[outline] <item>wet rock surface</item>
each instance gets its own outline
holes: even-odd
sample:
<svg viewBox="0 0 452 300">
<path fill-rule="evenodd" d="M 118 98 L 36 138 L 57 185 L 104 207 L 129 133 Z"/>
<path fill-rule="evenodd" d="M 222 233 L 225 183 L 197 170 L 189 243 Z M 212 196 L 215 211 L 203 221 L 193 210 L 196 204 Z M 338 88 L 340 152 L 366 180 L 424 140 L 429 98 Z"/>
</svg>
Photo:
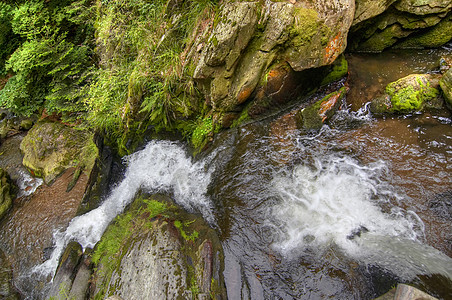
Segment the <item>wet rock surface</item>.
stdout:
<svg viewBox="0 0 452 300">
<path fill-rule="evenodd" d="M 386 86 L 384 95 L 375 99 L 372 103 L 370 108 L 373 113 L 407 113 L 426 110 L 427 109 L 435 109 L 440 110 L 444 107 L 442 98 L 440 96 L 439 89 L 439 76 L 428 74 L 412 74 L 389 84 Z"/>
<path fill-rule="evenodd" d="M 132 215 L 133 225 L 133 232 L 127 233 L 121 240 L 117 252 L 113 253 L 110 261 L 100 260 L 97 271 L 94 273 L 95 283 L 94 295 L 115 296 L 119 296 L 125 299 L 205 299 L 226 299 L 221 270 L 221 263 L 222 250 L 215 232 L 197 217 L 185 213 L 173 206 L 169 207 L 155 217 L 150 206 L 145 207 L 147 200 L 137 199 L 125 213 L 116 220 L 107 230 L 96 251 L 107 251 L 103 246 L 112 237 L 109 232 L 128 230 L 120 218 L 128 218 Z M 150 199 L 158 199 L 164 203 L 169 199 L 158 195 Z M 159 206 L 155 200 L 151 200 L 154 206 Z"/>
<path fill-rule="evenodd" d="M 0 220 L 6 214 L 11 207 L 12 205 L 13 199 L 15 198 L 14 191 L 14 186 L 13 186 L 10 178 L 6 171 L 0 168 Z"/>
<path fill-rule="evenodd" d="M 252 99 L 256 90 L 265 85 L 267 75 L 287 64 L 291 73 L 331 64 L 345 50 L 347 33 L 353 19 L 354 7 L 354 1 L 344 0 L 334 2 L 318 0 L 319 1 L 297 1 L 293 3 L 283 2 L 229 2 L 222 6 L 218 19 L 207 41 L 200 41 L 198 48 L 203 49 L 197 61 L 194 77 L 201 85 L 205 94 L 211 102 L 214 111 L 224 112 L 239 111 L 244 108 L 239 106 Z M 272 89 L 270 84 L 265 90 L 270 99 L 272 94 L 278 91 L 282 84 L 276 84 L 277 89 Z"/>
<path fill-rule="evenodd" d="M 90 172 L 98 153 L 97 148 L 93 141 L 93 135 L 89 132 L 72 128 L 57 122 L 50 122 L 44 121 L 36 124 L 23 139 L 20 148 L 24 154 L 23 165 L 33 172 L 35 176 L 43 178 L 46 183 L 50 183 L 65 170 L 69 168 L 78 166 L 85 169 Z"/>
</svg>

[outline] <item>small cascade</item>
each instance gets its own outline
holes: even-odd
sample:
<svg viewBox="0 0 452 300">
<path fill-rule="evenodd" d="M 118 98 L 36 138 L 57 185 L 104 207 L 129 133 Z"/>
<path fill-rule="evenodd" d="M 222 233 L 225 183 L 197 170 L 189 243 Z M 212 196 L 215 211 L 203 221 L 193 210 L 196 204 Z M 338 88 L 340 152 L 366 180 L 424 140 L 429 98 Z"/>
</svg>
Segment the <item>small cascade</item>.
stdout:
<svg viewBox="0 0 452 300">
<path fill-rule="evenodd" d="M 206 220 L 212 224 L 214 220 L 209 200 L 205 195 L 210 179 L 210 172 L 206 172 L 204 162 L 193 162 L 187 155 L 185 151 L 179 144 L 167 141 L 152 141 L 142 150 L 127 157 L 125 161 L 128 165 L 124 179 L 115 187 L 99 207 L 83 215 L 77 217 L 72 220 L 66 230 L 54 232 L 54 249 L 50 259 L 35 268 L 34 272 L 46 276 L 55 272 L 59 259 L 67 244 L 71 241 L 76 241 L 81 244 L 84 249 L 88 247 L 92 248 L 100 239 L 110 222 L 132 201 L 139 190 L 143 190 L 147 192 L 168 192 L 172 194 L 176 202 L 187 210 L 200 212 Z"/>
<path fill-rule="evenodd" d="M 398 207 L 397 203 L 401 197 L 387 181 L 388 171 L 385 164 L 381 161 L 364 166 L 348 156 L 318 155 L 310 165 L 296 165 L 292 169 L 281 171 L 274 176 L 272 187 L 280 199 L 280 203 L 271 208 L 277 235 L 274 248 L 288 258 L 302 254 L 305 249 L 325 249 L 333 244 L 349 256 L 365 264 L 376 265 L 406 280 L 410 280 L 421 274 L 440 274 L 452 280 L 452 259 L 435 249 L 421 243 L 424 239 L 424 224 L 415 212 Z"/>
</svg>

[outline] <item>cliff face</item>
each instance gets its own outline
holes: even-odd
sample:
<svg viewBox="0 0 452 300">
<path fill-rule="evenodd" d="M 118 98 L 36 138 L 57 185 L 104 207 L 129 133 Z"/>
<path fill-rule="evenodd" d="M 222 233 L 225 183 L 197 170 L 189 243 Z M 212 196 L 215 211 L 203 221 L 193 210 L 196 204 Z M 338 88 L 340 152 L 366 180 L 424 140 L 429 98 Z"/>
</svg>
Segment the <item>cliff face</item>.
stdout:
<svg viewBox="0 0 452 300">
<path fill-rule="evenodd" d="M 234 120 L 257 116 L 272 106 L 282 104 L 318 86 L 328 71 L 321 67 L 331 65 L 346 48 L 352 51 L 381 51 L 390 47 L 406 48 L 421 47 L 436 47 L 447 43 L 452 37 L 451 2 L 447 1 L 421 1 L 389 0 L 376 1 L 360 0 L 312 1 L 303 0 L 291 1 L 222 1 L 216 15 L 196 28 L 196 36 L 189 48 L 187 60 L 193 71 L 193 78 L 210 108 L 208 115 L 215 125 L 211 128 L 232 126 Z"/>
<path fill-rule="evenodd" d="M 202 88 L 214 111 L 222 113 L 240 111 L 244 104 L 262 87 L 269 89 L 267 95 L 279 90 L 283 82 L 271 85 L 274 75 L 284 70 L 284 76 L 293 71 L 298 72 L 331 64 L 345 50 L 348 31 L 352 23 L 354 14 L 354 1 L 349 0 L 327 1 L 310 1 L 273 2 L 269 1 L 251 2 L 227 2 L 221 5 L 219 14 L 211 23 L 210 31 L 201 39 L 196 40 L 192 60 L 195 66 L 194 78 Z"/>
</svg>

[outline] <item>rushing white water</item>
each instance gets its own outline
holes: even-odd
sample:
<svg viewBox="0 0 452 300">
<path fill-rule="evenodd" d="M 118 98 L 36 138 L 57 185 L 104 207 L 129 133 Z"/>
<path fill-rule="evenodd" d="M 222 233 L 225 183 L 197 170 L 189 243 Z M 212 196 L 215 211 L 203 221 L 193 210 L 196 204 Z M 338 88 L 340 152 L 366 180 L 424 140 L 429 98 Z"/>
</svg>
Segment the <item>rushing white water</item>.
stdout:
<svg viewBox="0 0 452 300">
<path fill-rule="evenodd" d="M 71 241 L 78 241 L 83 248 L 92 247 L 98 242 L 110 222 L 129 204 L 140 189 L 151 192 L 171 192 L 176 202 L 188 210 L 201 212 L 208 222 L 213 223 L 214 219 L 211 209 L 211 204 L 205 195 L 210 179 L 210 172 L 206 172 L 204 162 L 193 163 L 183 148 L 176 143 L 165 141 L 152 141 L 142 150 L 127 157 L 128 167 L 123 181 L 113 189 L 109 197 L 97 208 L 72 220 L 66 230 L 54 233 L 55 248 L 49 260 L 36 267 L 34 271 L 46 275 L 54 273 L 61 255 L 66 245 Z"/>
<path fill-rule="evenodd" d="M 19 192 L 18 197 L 27 196 L 33 194 L 39 186 L 41 186 L 43 182 L 43 180 L 39 178 L 33 177 L 27 172 L 21 171 L 19 171 L 20 179 L 16 182 L 18 182 Z"/>
<path fill-rule="evenodd" d="M 376 264 L 406 279 L 411 278 L 417 274 L 441 274 L 452 279 L 452 259 L 429 246 L 421 244 L 424 232 L 424 224 L 413 211 L 406 211 L 392 204 L 397 202 L 397 195 L 385 179 L 387 172 L 384 162 L 379 162 L 364 166 L 349 157 L 338 157 L 334 156 L 316 157 L 313 166 L 299 165 L 289 171 L 281 172 L 274 177 L 272 184 L 281 201 L 278 205 L 272 208 L 280 236 L 273 246 L 284 255 L 293 256 L 307 248 L 321 249 L 333 244 L 352 257 L 361 261 L 365 264 Z M 391 207 L 386 213 L 381 208 L 382 204 Z"/>
</svg>

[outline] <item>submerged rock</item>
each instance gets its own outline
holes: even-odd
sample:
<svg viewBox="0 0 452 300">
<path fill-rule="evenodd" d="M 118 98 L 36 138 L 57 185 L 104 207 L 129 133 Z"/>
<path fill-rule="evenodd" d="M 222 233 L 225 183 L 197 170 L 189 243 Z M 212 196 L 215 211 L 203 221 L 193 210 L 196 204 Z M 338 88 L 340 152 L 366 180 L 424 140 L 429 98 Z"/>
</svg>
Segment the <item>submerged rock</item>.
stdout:
<svg viewBox="0 0 452 300">
<path fill-rule="evenodd" d="M 375 299 L 376 300 L 434 300 L 438 298 L 433 297 L 426 293 L 414 287 L 404 284 L 398 284 L 396 288 L 391 289 L 390 291 L 383 295 Z"/>
<path fill-rule="evenodd" d="M 443 105 L 438 88 L 439 88 L 439 76 L 428 74 L 412 74 L 389 84 L 386 86 L 384 95 L 372 101 L 370 108 L 372 113 L 407 113 L 419 111 L 423 111 L 425 109 L 442 109 Z"/>
<path fill-rule="evenodd" d="M 98 155 L 98 151 L 96 146 L 93 141 L 93 134 L 87 131 L 73 128 L 57 122 L 38 122 L 28 133 L 21 143 L 20 148 L 24 154 L 23 165 L 29 169 L 35 176 L 42 177 L 47 184 L 50 183 L 66 169 L 77 166 L 83 168 L 89 173 L 92 168 L 95 160 Z"/>
<path fill-rule="evenodd" d="M 13 191 L 13 186 L 10 178 L 6 171 L 0 168 L 0 219 L 4 218 L 3 217 L 11 207 L 14 198 Z"/>
<path fill-rule="evenodd" d="M 14 300 L 19 299 L 18 295 L 13 286 L 12 281 L 13 273 L 10 265 L 5 255 L 1 249 L 0 252 L 0 297 L 1 299 L 10 300 Z"/>
</svg>

